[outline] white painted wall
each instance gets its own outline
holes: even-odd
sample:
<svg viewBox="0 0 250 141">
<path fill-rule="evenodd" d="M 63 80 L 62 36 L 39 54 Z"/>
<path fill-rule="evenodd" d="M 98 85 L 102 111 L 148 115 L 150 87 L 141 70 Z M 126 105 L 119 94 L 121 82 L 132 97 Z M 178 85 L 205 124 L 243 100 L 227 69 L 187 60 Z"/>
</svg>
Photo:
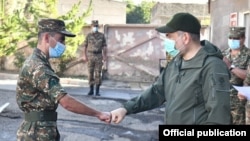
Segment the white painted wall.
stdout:
<svg viewBox="0 0 250 141">
<path fill-rule="evenodd" d="M 86 18 L 87 23 L 91 23 L 91 20 L 99 20 L 99 23 L 102 24 L 125 24 L 126 22 L 126 4 L 125 2 L 121 2 L 110 0 L 92 0 L 93 11 L 92 12 L 88 18 Z M 73 5 L 78 3 L 78 0 L 69 0 L 71 1 L 65 0 L 59 0 L 58 3 L 58 8 L 59 14 L 64 14 L 70 10 Z M 82 10 L 79 14 L 83 13 L 87 8 L 90 0 L 83 0 L 80 5 L 80 6 Z"/>
</svg>

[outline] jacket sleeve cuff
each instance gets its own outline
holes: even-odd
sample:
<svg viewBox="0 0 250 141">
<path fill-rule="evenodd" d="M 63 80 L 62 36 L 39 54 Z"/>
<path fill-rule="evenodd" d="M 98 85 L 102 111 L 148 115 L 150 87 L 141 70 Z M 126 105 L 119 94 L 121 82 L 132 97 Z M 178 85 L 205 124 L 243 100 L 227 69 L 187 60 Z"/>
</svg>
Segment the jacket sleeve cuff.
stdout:
<svg viewBox="0 0 250 141">
<path fill-rule="evenodd" d="M 124 104 L 123 105 L 123 109 L 124 107 L 127 111 L 126 115 L 132 114 L 135 113 L 135 112 L 137 108 L 136 107 L 138 106 L 135 106 L 135 102 L 131 101 L 129 101 Z"/>
</svg>

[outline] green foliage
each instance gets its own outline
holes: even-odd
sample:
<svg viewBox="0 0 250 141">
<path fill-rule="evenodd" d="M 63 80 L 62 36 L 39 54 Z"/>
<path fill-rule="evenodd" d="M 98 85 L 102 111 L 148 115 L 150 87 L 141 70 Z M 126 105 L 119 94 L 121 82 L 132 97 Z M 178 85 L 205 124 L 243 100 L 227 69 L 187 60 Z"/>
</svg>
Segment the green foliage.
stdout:
<svg viewBox="0 0 250 141">
<path fill-rule="evenodd" d="M 155 4 L 155 2 L 150 2 L 144 1 L 143 0 L 141 4 L 137 6 L 138 5 L 134 5 L 134 4 L 131 0 L 127 0 L 127 7 L 126 11 L 127 13 L 126 22 L 129 23 L 138 23 L 145 24 L 150 23 L 151 13 L 151 11 L 153 7 Z"/>
<path fill-rule="evenodd" d="M 84 35 L 81 33 L 82 29 L 85 24 L 85 18 L 90 15 L 90 13 L 92 10 L 92 0 L 90 0 L 89 6 L 86 11 L 82 12 L 80 8 L 81 0 L 77 3 L 73 5 L 73 6 L 65 15 L 59 16 L 57 10 L 58 0 L 28 0 L 23 7 L 19 7 L 13 10 L 12 14 L 0 14 L 0 24 L 3 26 L 0 26 L 0 56 L 7 56 L 15 53 L 19 48 L 23 48 L 18 46 L 20 42 L 25 41 L 27 42 L 29 47 L 35 48 L 37 44 L 37 35 L 38 31 L 37 24 L 40 19 L 45 18 L 55 18 L 64 20 L 66 24 L 66 29 L 78 35 L 74 38 L 66 38 L 66 44 L 67 48 L 63 56 L 59 60 L 59 65 L 61 73 L 66 70 L 67 63 L 74 59 L 77 49 L 84 39 Z M 15 63 L 18 67 L 21 62 Z M 19 0 L 19 2 L 24 3 L 23 0 Z M 17 54 L 16 59 L 21 55 Z M 79 15 L 80 11 L 82 14 Z"/>
<path fill-rule="evenodd" d="M 15 52 L 17 44 L 19 41 L 24 40 L 24 38 L 22 33 L 19 29 L 22 27 L 19 24 L 19 11 L 15 11 L 14 14 L 10 15 L 6 15 L 1 17 L 0 36 L 0 57 L 8 55 L 14 52 Z"/>
<path fill-rule="evenodd" d="M 79 13 L 80 9 L 80 1 L 76 4 L 74 4 L 71 10 L 67 13 L 66 14 L 59 17 L 57 18 L 63 20 L 64 20 L 66 24 L 66 29 L 76 34 L 77 36 L 73 38 L 66 38 L 66 45 L 67 47 L 65 52 L 61 58 L 60 59 L 58 76 L 63 75 L 63 72 L 67 70 L 67 64 L 74 60 L 76 58 L 75 55 L 77 50 L 79 46 L 83 41 L 84 40 L 84 36 L 81 32 L 83 27 L 86 23 L 85 22 L 85 18 L 87 18 L 90 14 L 92 10 L 92 0 L 90 0 L 89 6 L 88 7 L 86 11 L 82 13 L 83 14 L 79 16 L 75 16 Z"/>
<path fill-rule="evenodd" d="M 155 2 L 152 2 L 142 1 L 140 8 L 141 6 L 141 10 L 143 15 L 143 19 L 145 22 L 146 23 L 150 23 L 151 15 L 151 11 L 153 7 L 155 4 Z"/>
<path fill-rule="evenodd" d="M 53 18 L 57 16 L 55 9 L 57 9 L 56 5 L 57 1 L 58 0 L 31 0 L 25 4 L 24 9 L 22 9 L 22 15 L 19 16 L 19 23 L 21 27 L 21 29 L 20 29 L 23 34 L 24 37 L 30 47 L 35 48 L 37 43 L 37 34 L 38 30 L 37 25 L 38 21 L 43 18 L 47 18 L 49 17 Z"/>
<path fill-rule="evenodd" d="M 63 20 L 64 20 L 66 24 L 66 29 L 76 34 L 77 34 L 77 36 L 73 38 L 66 38 L 66 47 L 67 45 L 66 51 L 63 55 L 62 57 L 65 58 L 70 58 L 74 57 L 75 54 L 79 45 L 83 42 L 84 38 L 84 36 L 81 32 L 83 27 L 86 23 L 85 22 L 85 18 L 87 18 L 90 14 L 92 10 L 92 0 L 91 0 L 89 4 L 89 6 L 86 11 L 82 13 L 83 14 L 79 16 L 75 16 L 79 13 L 80 9 L 80 2 L 81 4 L 80 0 L 77 4 L 73 5 L 72 9 L 67 13 L 66 14 L 59 17 L 57 18 Z"/>
<path fill-rule="evenodd" d="M 19 68 L 21 68 L 26 58 L 23 52 L 16 52 L 15 54 L 14 65 Z"/>
</svg>

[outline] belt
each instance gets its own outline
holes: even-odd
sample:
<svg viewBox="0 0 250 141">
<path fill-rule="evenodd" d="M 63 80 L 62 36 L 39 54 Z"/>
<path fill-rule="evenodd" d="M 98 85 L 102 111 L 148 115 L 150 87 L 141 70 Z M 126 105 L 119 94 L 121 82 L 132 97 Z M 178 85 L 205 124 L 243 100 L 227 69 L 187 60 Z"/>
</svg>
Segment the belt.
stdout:
<svg viewBox="0 0 250 141">
<path fill-rule="evenodd" d="M 32 111 L 33 112 L 25 113 L 24 116 L 25 121 L 33 122 L 40 121 L 56 121 L 57 119 L 57 112 L 53 111 L 42 111 L 38 112 Z"/>
<path fill-rule="evenodd" d="M 103 52 L 101 51 L 87 51 L 90 53 L 97 54 L 101 54 Z"/>
</svg>

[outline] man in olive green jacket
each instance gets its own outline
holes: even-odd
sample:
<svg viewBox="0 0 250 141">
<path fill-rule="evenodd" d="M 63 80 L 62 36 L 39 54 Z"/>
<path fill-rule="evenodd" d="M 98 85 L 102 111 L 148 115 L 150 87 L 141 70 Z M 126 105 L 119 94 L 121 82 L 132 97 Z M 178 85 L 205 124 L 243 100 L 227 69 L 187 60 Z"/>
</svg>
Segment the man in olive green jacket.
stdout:
<svg viewBox="0 0 250 141">
<path fill-rule="evenodd" d="M 230 124 L 230 82 L 229 84 L 230 74 L 226 65 L 222 59 L 223 57 L 221 52 L 218 48 L 206 41 L 200 42 L 200 30 L 201 26 L 198 20 L 192 15 L 188 13 L 176 13 L 168 24 L 162 27 L 156 28 L 156 30 L 162 33 L 166 33 L 167 39 L 165 45 L 169 52 L 172 56 L 176 55 L 163 71 L 160 75 L 158 80 L 150 87 L 139 96 L 127 101 L 122 108 L 111 111 L 112 117 L 112 121 L 115 123 L 120 123 L 126 115 L 137 113 L 152 109 L 160 106 L 165 103 L 165 124 Z"/>
</svg>

